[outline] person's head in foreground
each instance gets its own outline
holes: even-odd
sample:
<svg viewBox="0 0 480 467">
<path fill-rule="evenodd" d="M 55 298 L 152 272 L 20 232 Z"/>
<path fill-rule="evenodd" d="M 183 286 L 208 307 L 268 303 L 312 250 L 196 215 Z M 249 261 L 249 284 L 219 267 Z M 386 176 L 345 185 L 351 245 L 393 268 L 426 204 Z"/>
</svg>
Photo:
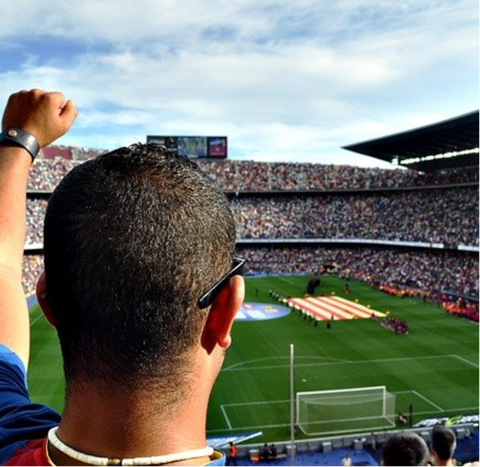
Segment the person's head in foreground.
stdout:
<svg viewBox="0 0 480 467">
<path fill-rule="evenodd" d="M 204 448 L 207 405 L 211 391 L 231 341 L 230 332 L 234 318 L 243 300 L 243 279 L 237 275 L 225 281 L 214 301 L 200 298 L 232 269 L 234 262 L 235 228 L 233 216 L 227 200 L 216 185 L 191 161 L 165 152 L 158 146 L 136 145 L 129 148 L 122 148 L 78 166 L 65 177 L 50 199 L 45 222 L 45 272 L 36 289 L 39 301 L 47 319 L 57 328 L 62 350 L 67 390 L 66 408 L 57 436 L 66 444 L 81 452 L 117 459 L 175 453 Z M 64 464 L 72 460 L 52 448 L 54 461 Z M 209 462 L 209 456 L 204 454 L 190 461 L 194 464 Z"/>
<path fill-rule="evenodd" d="M 426 465 L 429 455 L 429 450 L 424 440 L 418 435 L 412 432 L 404 432 L 395 434 L 388 439 L 383 449 L 383 455 L 382 466 L 422 466 Z"/>
<path fill-rule="evenodd" d="M 454 466 L 453 457 L 456 447 L 456 437 L 454 432 L 450 429 L 440 425 L 433 428 L 431 435 L 431 448 L 434 459 L 437 466 Z"/>
</svg>

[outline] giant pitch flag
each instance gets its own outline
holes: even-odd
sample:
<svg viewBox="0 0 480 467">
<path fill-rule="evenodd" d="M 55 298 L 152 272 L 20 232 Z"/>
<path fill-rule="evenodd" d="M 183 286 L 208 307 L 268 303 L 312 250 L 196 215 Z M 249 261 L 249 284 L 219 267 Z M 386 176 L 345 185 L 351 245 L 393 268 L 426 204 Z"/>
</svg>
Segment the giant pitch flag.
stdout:
<svg viewBox="0 0 480 467">
<path fill-rule="evenodd" d="M 342 320 L 359 319 L 377 317 L 384 317 L 385 314 L 346 299 L 332 296 L 332 297 L 286 298 L 285 302 L 303 310 L 307 314 L 312 316 L 316 319 L 325 321 L 330 320 Z"/>
</svg>

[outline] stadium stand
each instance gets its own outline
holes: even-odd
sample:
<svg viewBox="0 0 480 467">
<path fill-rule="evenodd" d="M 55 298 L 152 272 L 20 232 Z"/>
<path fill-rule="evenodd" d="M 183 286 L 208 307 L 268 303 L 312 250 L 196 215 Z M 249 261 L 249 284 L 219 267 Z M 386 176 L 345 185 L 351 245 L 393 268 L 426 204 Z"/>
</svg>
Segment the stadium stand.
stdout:
<svg viewBox="0 0 480 467">
<path fill-rule="evenodd" d="M 237 221 L 240 238 L 340 238 L 394 240 L 413 242 L 440 243 L 455 247 L 459 245 L 478 245 L 478 189 L 472 188 L 464 188 L 408 191 L 377 193 L 360 193 L 345 195 L 332 194 L 327 196 L 277 196 L 268 198 L 255 196 L 236 198 L 232 202 Z"/>
<path fill-rule="evenodd" d="M 240 254 L 246 257 L 250 273 L 292 274 L 314 272 L 323 264 L 334 263 L 342 270 L 348 268 L 350 277 L 378 284 L 410 287 L 432 293 L 450 292 L 473 296 L 478 295 L 478 257 L 468 252 L 451 251 L 461 245 L 478 248 L 478 184 L 471 175 L 479 171 L 454 171 L 461 183 L 453 183 L 451 173 L 448 187 L 429 189 L 404 190 L 399 189 L 406 180 L 403 171 L 387 171 L 306 164 L 266 164 L 251 162 L 224 161 L 204 164 L 217 179 L 223 174 L 222 185 L 228 189 L 239 173 L 248 188 L 265 183 L 278 188 L 284 181 L 283 194 L 272 192 L 260 194 L 245 192 L 230 195 L 238 226 Z M 37 160 L 31 178 L 31 183 L 44 193 L 30 192 L 27 204 L 27 246 L 39 250 L 43 241 L 43 220 L 51 188 L 78 162 L 68 159 L 53 158 Z M 256 247 L 241 242 L 294 240 L 298 243 L 320 239 L 327 242 L 348 240 L 351 247 L 363 240 L 374 243 L 391 242 L 413 242 L 407 246 L 430 246 L 445 247 L 445 251 L 381 248 L 370 245 L 366 248 L 326 248 L 318 245 L 294 246 L 281 245 Z M 336 181 L 328 186 L 337 186 L 379 187 L 384 179 L 392 186 L 396 184 L 398 188 L 373 192 L 359 189 L 345 193 L 332 192 L 322 193 L 287 191 L 298 189 L 297 181 L 302 179 L 300 174 L 314 168 L 324 180 Z M 25 260 L 25 286 L 28 293 L 32 293 L 42 258 L 31 257 Z M 473 186 L 464 186 L 468 178 Z M 359 174 L 367 177 L 362 180 Z"/>
<path fill-rule="evenodd" d="M 430 186 L 468 184 L 478 184 L 478 170 L 469 168 L 461 171 L 453 170 L 433 176 L 414 171 L 400 170 L 390 170 L 317 164 L 297 163 L 269 163 L 225 160 L 223 161 L 198 161 L 199 165 L 226 191 L 237 192 L 307 191 L 326 191 L 339 190 L 343 191 L 362 190 L 391 189 Z M 69 158 L 62 158 L 63 148 L 52 146 L 49 159 L 38 157 L 30 173 L 29 191 L 52 191 L 67 172 L 82 160 L 99 155 L 100 151 L 87 150 L 75 148 L 81 156 Z"/>
<path fill-rule="evenodd" d="M 338 274 L 376 285 L 389 284 L 434 292 L 438 290 L 452 291 L 456 293 L 474 296 L 478 294 L 478 257 L 465 253 L 391 248 L 331 247 L 306 245 L 286 248 L 279 246 L 239 246 L 239 254 L 247 259 L 249 273 L 257 274 L 302 274 L 318 272 L 324 264 L 334 264 Z"/>
<path fill-rule="evenodd" d="M 394 240 L 413 242 L 440 243 L 455 247 L 459 244 L 478 246 L 478 193 L 476 187 L 465 188 L 379 193 L 358 193 L 354 195 L 302 196 L 290 196 L 260 197 L 256 195 L 231 199 L 237 222 L 239 238 L 290 238 L 357 239 Z M 29 229 L 26 244 L 42 243 L 43 219 L 47 204 L 45 199 L 28 199 Z"/>
</svg>

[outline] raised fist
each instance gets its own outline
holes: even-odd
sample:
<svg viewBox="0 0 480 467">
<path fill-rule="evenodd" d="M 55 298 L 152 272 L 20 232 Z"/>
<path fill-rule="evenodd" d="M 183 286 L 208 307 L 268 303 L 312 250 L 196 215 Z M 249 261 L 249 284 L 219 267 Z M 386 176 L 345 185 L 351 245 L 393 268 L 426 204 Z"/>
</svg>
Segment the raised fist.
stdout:
<svg viewBox="0 0 480 467">
<path fill-rule="evenodd" d="M 72 100 L 65 101 L 65 96 L 59 92 L 46 92 L 38 89 L 34 89 L 30 91 L 22 91 L 11 95 L 9 99 L 3 115 L 2 126 L 3 131 L 13 128 L 19 128 L 29 133 L 35 137 L 41 147 L 45 147 L 66 133 L 73 123 L 78 113 Z"/>
</svg>

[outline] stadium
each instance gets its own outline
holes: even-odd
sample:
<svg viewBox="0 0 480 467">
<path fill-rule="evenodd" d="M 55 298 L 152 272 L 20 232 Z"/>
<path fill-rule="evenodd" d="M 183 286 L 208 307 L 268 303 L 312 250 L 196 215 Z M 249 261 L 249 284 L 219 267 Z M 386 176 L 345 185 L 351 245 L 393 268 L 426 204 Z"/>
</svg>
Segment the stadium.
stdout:
<svg viewBox="0 0 480 467">
<path fill-rule="evenodd" d="M 478 111 L 445 121 L 365 142 L 350 144 L 344 148 L 398 165 L 394 169 L 378 169 L 302 163 L 267 163 L 203 157 L 196 162 L 221 186 L 230 201 L 237 222 L 237 255 L 246 260 L 246 300 L 233 331 L 233 343 L 213 392 L 208 415 L 207 435 L 221 446 L 239 441 L 239 455 L 257 462 L 262 443 L 276 443 L 280 454 L 291 456 L 292 427 L 298 452 L 319 451 L 336 453 L 337 459 L 351 452 L 357 465 L 378 465 L 378 451 L 389 432 L 410 428 L 429 441 L 429 428 L 440 419 L 454 427 L 466 461 L 478 458 L 479 369 L 478 348 L 478 254 L 479 250 L 478 191 Z M 29 301 L 31 315 L 32 355 L 29 372 L 29 386 L 32 400 L 63 410 L 64 386 L 60 352 L 56 336 L 42 316 L 34 297 L 36 280 L 43 268 L 43 221 L 49 197 L 63 176 L 78 164 L 101 153 L 78 147 L 46 147 L 30 173 L 27 206 L 27 235 L 24 258 L 24 288 Z M 198 147 L 196 142 L 181 147 Z"/>
</svg>

